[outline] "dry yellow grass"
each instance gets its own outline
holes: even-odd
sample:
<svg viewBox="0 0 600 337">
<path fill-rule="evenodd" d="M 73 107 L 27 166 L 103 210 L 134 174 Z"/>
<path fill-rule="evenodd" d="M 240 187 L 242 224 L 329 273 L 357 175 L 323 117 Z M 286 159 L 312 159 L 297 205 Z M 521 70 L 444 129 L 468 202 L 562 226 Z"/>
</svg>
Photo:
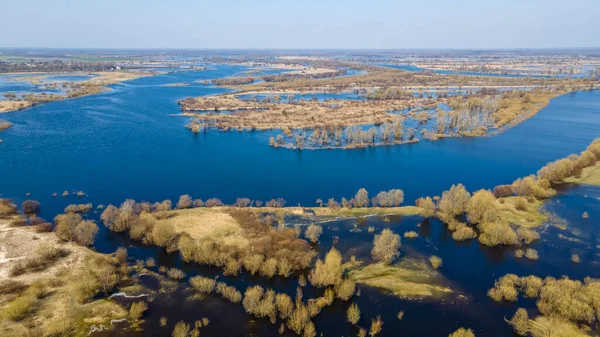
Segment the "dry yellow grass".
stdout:
<svg viewBox="0 0 600 337">
<path fill-rule="evenodd" d="M 526 203 L 527 210 L 517 210 L 516 205 L 521 197 L 511 196 L 513 197 L 508 197 L 500 198 L 498 204 L 498 213 L 501 221 L 520 226 L 533 228 L 539 226 L 544 222 L 548 220 L 548 216 L 540 211 L 540 210 L 544 203 L 538 200 Z"/>
<path fill-rule="evenodd" d="M 31 227 L 9 227 L 8 221 L 0 220 L 0 240 L 3 244 L 0 254 L 0 282 L 19 282 L 29 287 L 23 294 L 12 293 L 0 295 L 0 330 L 3 336 L 12 336 L 35 335 L 42 331 L 46 335 L 87 335 L 90 324 L 109 324 L 110 320 L 126 317 L 127 311 L 114 302 L 104 299 L 81 303 L 74 298 L 77 289 L 83 284 L 90 281 L 90 275 L 100 261 L 113 261 L 111 257 L 94 252 L 87 248 L 68 243 L 60 243 L 53 232 L 37 233 Z M 70 254 L 39 272 L 30 272 L 16 277 L 9 274 L 10 268 L 21 260 L 32 257 L 40 245 L 51 245 L 66 250 Z M 4 315 L 11 308 L 15 309 L 15 301 L 28 299 L 31 306 L 25 314 L 13 321 Z"/>
<path fill-rule="evenodd" d="M 192 239 L 199 240 L 205 238 L 209 238 L 221 244 L 243 248 L 248 247 L 248 240 L 245 238 L 243 230 L 233 217 L 224 211 L 227 208 L 219 207 L 211 208 L 198 208 L 178 210 L 170 212 L 173 216 L 167 219 L 159 220 L 159 222 L 168 222 L 173 225 L 177 233 L 187 233 Z"/>
<path fill-rule="evenodd" d="M 381 263 L 372 264 L 357 268 L 349 271 L 349 277 L 356 282 L 388 291 L 401 298 L 406 299 L 423 299 L 421 298 L 439 299 L 443 298 L 453 293 L 452 289 L 442 284 L 446 281 L 441 274 L 430 266 L 426 260 L 405 259 L 398 263 L 393 265 L 385 265 Z"/>
<path fill-rule="evenodd" d="M 105 85 L 117 83 L 138 78 L 142 77 L 149 76 L 149 74 L 136 72 L 137 73 L 127 72 L 98 72 L 93 74 L 98 75 L 98 76 L 93 77 L 86 81 L 87 82 L 95 84 L 99 82 Z"/>
<path fill-rule="evenodd" d="M 600 162 L 597 162 L 595 165 L 584 168 L 580 174 L 576 177 L 570 177 L 565 179 L 565 182 L 570 183 L 582 184 L 589 185 L 600 186 Z"/>
<path fill-rule="evenodd" d="M 3 113 L 17 110 L 26 108 L 32 105 L 30 104 L 32 103 L 25 101 L 18 101 L 0 100 L 0 113 Z"/>
</svg>

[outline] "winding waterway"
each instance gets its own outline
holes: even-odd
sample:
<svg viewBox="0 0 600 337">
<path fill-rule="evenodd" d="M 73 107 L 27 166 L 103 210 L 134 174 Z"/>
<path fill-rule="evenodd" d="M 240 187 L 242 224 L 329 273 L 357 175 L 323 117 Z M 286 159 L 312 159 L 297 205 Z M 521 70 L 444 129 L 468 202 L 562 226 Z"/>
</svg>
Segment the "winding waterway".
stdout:
<svg viewBox="0 0 600 337">
<path fill-rule="evenodd" d="M 170 117 L 180 112 L 176 101 L 186 97 L 223 93 L 223 89 L 201 83 L 207 79 L 230 76 L 249 70 L 241 66 L 215 65 L 204 71 L 159 75 L 114 85 L 110 92 L 66 101 L 56 101 L 25 110 L 0 116 L 15 125 L 0 135 L 0 193 L 18 203 L 29 198 L 41 201 L 43 217 L 50 219 L 70 203 L 118 204 L 126 198 L 152 201 L 177 198 L 186 192 L 197 198 L 217 197 L 232 203 L 238 196 L 256 199 L 285 198 L 289 204 L 313 205 L 316 198 L 351 197 L 361 186 L 372 192 L 397 188 L 404 189 L 407 205 L 423 195 L 438 195 L 452 184 L 462 182 L 470 191 L 511 182 L 516 178 L 533 173 L 547 162 L 582 150 L 600 134 L 600 91 L 578 92 L 557 98 L 534 117 L 500 135 L 484 138 L 445 139 L 408 145 L 349 150 L 295 151 L 268 147 L 268 139 L 274 132 L 209 132 L 196 135 L 183 128 L 188 118 Z M 501 318 L 513 314 L 517 305 L 495 305 L 484 295 L 495 279 L 507 273 L 581 277 L 596 276 L 598 231 L 580 217 L 585 209 L 593 220 L 600 217 L 597 199 L 600 193 L 598 188 L 571 187 L 545 207 L 565 218 L 577 230 L 579 242 L 558 239 L 555 227 L 545 226 L 542 241 L 532 246 L 540 251 L 540 260 L 536 262 L 516 261 L 511 250 L 482 248 L 477 242 L 455 243 L 439 221 L 425 221 L 418 217 L 393 218 L 389 223 L 374 217 L 361 226 L 390 227 L 399 233 L 410 230 L 419 231 L 420 239 L 403 241 L 402 256 L 425 256 L 436 254 L 445 259 L 441 271 L 469 300 L 449 303 L 408 302 L 366 287 L 356 299 L 364 315 L 362 325 L 368 325 L 368 318 L 381 314 L 385 323 L 381 336 L 444 336 L 461 326 L 472 326 L 478 336 L 508 336 L 512 330 Z M 204 300 L 186 301 L 187 291 L 183 287 L 173 293 L 157 297 L 151 306 L 144 335 L 170 336 L 172 326 L 179 318 L 191 321 L 207 315 L 213 321 L 201 334 L 211 336 L 276 335 L 278 326 L 250 318 L 239 305 L 232 305 L 213 295 Z M 294 280 L 263 280 L 243 274 L 241 278 L 225 278 L 218 270 L 183 264 L 176 255 L 169 255 L 160 249 L 130 243 L 122 236 L 102 229 L 95 247 L 102 252 L 111 252 L 121 245 L 128 245 L 131 258 L 155 257 L 160 265 L 181 267 L 190 275 L 218 276 L 243 291 L 246 285 L 257 283 L 293 294 L 297 284 Z M 345 321 L 345 310 L 349 303 L 338 302 L 315 318 L 316 330 L 327 336 L 355 335 L 357 330 Z M 354 219 L 328 224 L 322 240 L 324 252 L 335 236 L 339 236 L 339 247 L 346 256 L 351 253 L 346 247 L 368 247 L 373 237 L 350 232 Z M 581 254 L 583 263 L 573 267 L 568 258 L 573 251 Z M 60 197 L 63 190 L 86 192 L 87 197 Z M 170 329 L 160 329 L 157 319 L 168 315 Z M 402 309 L 406 317 L 400 322 L 395 315 Z M 183 82 L 193 84 L 180 87 L 165 85 Z M 518 303 L 532 308 L 532 302 Z"/>
</svg>

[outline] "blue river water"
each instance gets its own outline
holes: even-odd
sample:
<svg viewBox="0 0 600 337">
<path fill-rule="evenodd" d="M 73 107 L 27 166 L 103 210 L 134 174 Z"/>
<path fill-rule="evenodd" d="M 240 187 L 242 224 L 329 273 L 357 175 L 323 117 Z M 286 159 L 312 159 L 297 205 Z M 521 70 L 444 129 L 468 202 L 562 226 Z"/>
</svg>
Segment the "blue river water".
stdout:
<svg viewBox="0 0 600 337">
<path fill-rule="evenodd" d="M 151 201 L 176 198 L 186 192 L 197 198 L 217 197 L 228 203 L 241 196 L 263 200 L 282 196 L 291 204 L 313 205 L 316 199 L 351 197 L 361 186 L 373 193 L 393 188 L 403 188 L 407 205 L 422 195 L 438 195 L 452 184 L 461 182 L 471 190 L 512 182 L 515 178 L 534 173 L 547 162 L 582 150 L 600 134 L 600 91 L 578 92 L 557 98 L 535 116 L 498 136 L 424 141 L 415 144 L 352 150 L 293 151 L 268 147 L 268 138 L 276 132 L 209 132 L 195 135 L 184 128 L 188 118 L 170 116 L 180 112 L 176 100 L 192 96 L 220 94 L 226 91 L 212 85 L 202 84 L 203 80 L 242 74 L 250 69 L 241 66 L 219 65 L 204 71 L 166 74 L 143 78 L 112 86 L 112 90 L 98 95 L 48 103 L 26 110 L 0 115 L 15 125 L 0 134 L 0 197 L 9 197 L 18 203 L 30 198 L 42 202 L 42 217 L 49 220 L 71 203 L 118 204 L 127 198 Z M 512 331 L 502 318 L 511 316 L 519 306 L 533 308 L 531 301 L 502 305 L 491 302 L 486 295 L 494 280 L 507 273 L 562 276 L 580 279 L 586 276 L 600 277 L 597 267 L 599 234 L 593 220 L 600 216 L 600 189 L 589 187 L 570 187 L 544 207 L 564 219 L 570 226 L 565 231 L 546 224 L 540 228 L 542 240 L 530 246 L 540 252 L 540 261 L 516 260 L 511 248 L 485 248 L 476 241 L 456 243 L 440 221 L 411 217 L 396 217 L 387 221 L 372 216 L 359 225 L 363 233 L 351 232 L 357 219 L 343 219 L 327 225 L 318 248 L 322 254 L 335 239 L 338 248 L 346 257 L 351 254 L 368 259 L 372 237 L 366 233 L 366 227 L 391 228 L 398 234 L 412 229 L 420 234 L 417 240 L 402 239 L 402 258 L 426 257 L 432 254 L 440 255 L 444 261 L 440 271 L 469 301 L 438 303 L 405 301 L 362 286 L 362 295 L 353 299 L 362 309 L 361 326 L 368 326 L 369 318 L 381 314 L 385 323 L 381 336 L 444 336 L 461 326 L 474 328 L 477 336 L 510 336 Z M 250 318 L 239 305 L 230 305 L 216 295 L 192 302 L 184 289 L 158 297 L 151 305 L 144 332 L 115 331 L 116 336 L 169 336 L 173 324 L 180 319 L 191 321 L 205 315 L 211 318 L 212 323 L 201 331 L 206 336 L 277 335 L 277 326 Z M 266 280 L 244 274 L 240 277 L 226 277 L 217 269 L 183 263 L 176 254 L 166 254 L 163 249 L 132 243 L 120 233 L 111 233 L 102 226 L 94 248 L 108 254 L 124 244 L 133 259 L 155 258 L 159 265 L 182 268 L 189 275 L 216 276 L 243 291 L 250 284 L 260 284 L 294 295 L 296 280 Z M 317 330 L 327 336 L 356 335 L 356 328 L 345 321 L 345 312 L 350 302 L 337 301 L 314 319 Z M 85 191 L 87 197 L 59 196 L 65 191 Z M 158 322 L 161 316 L 169 317 L 169 329 L 159 327 Z M 578 253 L 583 261 L 575 266 L 569 259 L 571 253 Z M 401 322 L 395 317 L 399 310 L 405 310 L 405 319 Z M 183 82 L 192 84 L 181 87 L 166 85 Z M 580 216 L 585 211 L 590 213 L 589 222 Z M 563 240 L 559 235 L 575 238 L 580 241 Z M 307 298 L 314 291 L 305 287 Z"/>
<path fill-rule="evenodd" d="M 55 192 L 83 190 L 94 204 L 118 203 L 127 198 L 150 201 L 178 198 L 182 193 L 204 199 L 215 197 L 229 203 L 240 197 L 262 200 L 279 197 L 286 199 L 289 205 L 313 205 L 316 199 L 351 197 L 362 186 L 373 193 L 394 188 L 404 189 L 407 204 L 421 196 L 437 195 L 459 181 L 471 190 L 512 182 L 515 178 L 534 173 L 545 163 L 582 150 L 600 134 L 600 91 L 578 92 L 557 98 L 534 117 L 500 135 L 484 138 L 468 138 L 422 141 L 416 144 L 351 150 L 294 151 L 269 147 L 268 140 L 275 132 L 222 132 L 212 131 L 195 135 L 184 128 L 188 118 L 170 116 L 180 112 L 177 100 L 188 97 L 223 93 L 224 89 L 200 83 L 204 79 L 230 76 L 248 70 L 241 66 L 219 65 L 204 71 L 160 75 L 142 78 L 113 86 L 111 91 L 78 99 L 52 102 L 22 111 L 0 116 L 13 123 L 13 127 L 0 134 L 0 193 L 20 203 L 28 192 L 31 198 L 42 202 L 44 215 L 53 216 L 70 203 L 83 201 L 51 196 Z M 170 87 L 165 84 L 193 82 L 189 87 Z"/>
</svg>

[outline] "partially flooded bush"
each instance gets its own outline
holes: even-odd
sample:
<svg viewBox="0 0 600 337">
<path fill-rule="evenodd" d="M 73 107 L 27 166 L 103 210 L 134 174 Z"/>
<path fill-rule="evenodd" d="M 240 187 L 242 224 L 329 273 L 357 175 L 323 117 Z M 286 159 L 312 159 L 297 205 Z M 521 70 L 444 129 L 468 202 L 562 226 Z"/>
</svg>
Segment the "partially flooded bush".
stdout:
<svg viewBox="0 0 600 337">
<path fill-rule="evenodd" d="M 278 275 L 283 277 L 286 278 L 290 276 L 293 267 L 289 260 L 285 258 L 282 259 L 278 261 L 277 271 Z"/>
<path fill-rule="evenodd" d="M 69 213 L 71 214 L 61 214 L 56 216 L 54 220 L 55 222 L 55 233 L 61 240 L 66 241 L 72 241 L 74 237 L 74 232 L 76 227 L 82 220 L 81 215 L 77 214 Z"/>
<path fill-rule="evenodd" d="M 178 209 L 183 209 L 190 208 L 192 205 L 192 199 L 189 195 L 185 194 L 180 196 L 179 200 L 176 205 Z"/>
<path fill-rule="evenodd" d="M 440 212 L 448 216 L 453 217 L 459 215 L 463 213 L 467 210 L 467 204 L 470 198 L 470 194 L 462 184 L 459 184 L 451 186 L 450 190 L 443 192 L 441 198 L 439 202 L 439 208 Z"/>
<path fill-rule="evenodd" d="M 466 329 L 461 327 L 454 332 L 449 335 L 449 337 L 475 337 L 475 335 L 471 329 Z"/>
<path fill-rule="evenodd" d="M 173 225 L 167 222 L 159 222 L 154 225 L 152 233 L 153 242 L 157 245 L 163 247 L 167 248 L 167 251 L 170 251 L 169 247 L 176 247 L 176 240 L 177 234 Z M 170 250 L 173 251 L 174 249 Z"/>
<path fill-rule="evenodd" d="M 517 230 L 517 234 L 518 236 L 520 241 L 526 244 L 529 244 L 540 239 L 540 234 L 533 230 L 529 229 L 525 227 L 521 227 Z"/>
<path fill-rule="evenodd" d="M 518 283 L 521 291 L 527 298 L 537 298 L 542 287 L 544 283 L 542 279 L 533 275 L 528 276 L 520 278 Z"/>
<path fill-rule="evenodd" d="M 129 312 L 129 316 L 132 320 L 136 321 L 140 319 L 148 308 L 147 303 L 143 301 L 139 301 L 131 304 Z"/>
<path fill-rule="evenodd" d="M 515 250 L 515 257 L 518 258 L 522 258 L 524 256 L 525 252 L 523 249 L 519 249 Z"/>
<path fill-rule="evenodd" d="M 317 316 L 320 312 L 322 307 L 321 306 L 320 307 L 317 299 L 308 299 L 307 304 L 308 311 L 311 318 Z"/>
<path fill-rule="evenodd" d="M 492 193 L 488 190 L 483 190 L 483 189 L 474 193 L 467 203 L 467 217 L 469 222 L 476 224 L 487 222 L 494 221 L 498 218 L 496 202 L 496 199 Z"/>
<path fill-rule="evenodd" d="M 241 266 L 240 262 L 234 258 L 230 257 L 231 258 L 228 258 L 223 269 L 224 270 L 223 274 L 227 276 L 235 276 L 239 273 Z"/>
<path fill-rule="evenodd" d="M 294 308 L 294 305 L 292 300 L 290 296 L 286 294 L 282 293 L 278 293 L 276 296 L 275 301 L 276 308 L 279 313 L 279 315 L 281 319 L 285 319 L 290 316 Z"/>
<path fill-rule="evenodd" d="M 319 241 L 319 238 L 322 233 L 322 227 L 319 225 L 318 225 L 313 224 L 309 225 L 305 233 L 305 237 L 311 241 L 311 242 L 315 243 Z"/>
<path fill-rule="evenodd" d="M 509 323 L 513 328 L 516 333 L 521 336 L 525 336 L 529 330 L 529 317 L 527 312 L 524 308 L 519 308 L 510 320 Z"/>
<path fill-rule="evenodd" d="M 348 300 L 354 295 L 356 286 L 355 282 L 349 279 L 345 279 L 340 283 L 335 285 L 335 293 L 338 298 L 344 301 Z"/>
<path fill-rule="evenodd" d="M 418 236 L 419 236 L 417 232 L 413 231 L 408 231 L 406 232 L 405 232 L 403 236 L 406 238 L 418 238 Z"/>
<path fill-rule="evenodd" d="M 501 245 L 514 245 L 518 243 L 518 236 L 516 232 L 507 224 L 501 223 L 484 223 L 479 225 L 482 232 L 479 236 L 479 241 L 483 244 L 491 247 Z"/>
<path fill-rule="evenodd" d="M 72 241 L 83 246 L 89 246 L 93 244 L 98 232 L 98 228 L 94 221 L 88 220 L 83 221 L 81 215 L 74 213 L 70 213 L 66 214 L 62 214 L 55 217 L 55 233 L 62 241 Z"/>
<path fill-rule="evenodd" d="M 539 258 L 539 254 L 538 254 L 537 250 L 530 248 L 528 248 L 525 253 L 525 257 L 528 259 L 532 260 L 536 260 Z"/>
<path fill-rule="evenodd" d="M 40 212 L 40 203 L 36 201 L 32 200 L 26 200 L 21 204 L 24 215 L 25 214 L 30 214 L 28 215 L 35 214 L 39 214 Z"/>
<path fill-rule="evenodd" d="M 100 217 L 105 226 L 110 228 L 109 229 L 112 231 L 118 231 L 114 227 L 114 223 L 120 213 L 119 209 L 111 204 L 106 207 L 102 213 Z"/>
<path fill-rule="evenodd" d="M 571 261 L 575 263 L 580 263 L 580 258 L 578 254 L 572 254 L 571 257 Z"/>
<path fill-rule="evenodd" d="M 186 276 L 185 272 L 182 271 L 182 270 L 175 268 L 170 268 L 167 272 L 167 276 L 170 278 L 178 280 L 185 278 Z"/>
<path fill-rule="evenodd" d="M 371 321 L 371 325 L 369 331 L 369 335 L 371 336 L 375 336 L 381 332 L 383 324 L 383 322 L 380 316 L 377 316 L 376 319 L 372 319 Z"/>
<path fill-rule="evenodd" d="M 512 274 L 507 274 L 495 282 L 495 286 L 488 291 L 488 296 L 492 298 L 493 300 L 498 302 L 505 301 L 513 302 L 517 300 L 518 296 L 518 292 L 516 288 L 519 279 L 516 275 Z"/>
<path fill-rule="evenodd" d="M 242 304 L 245 310 L 250 314 L 260 317 L 264 317 L 274 315 L 275 309 L 275 293 L 270 289 L 265 293 L 264 289 L 260 285 L 256 285 L 247 288 L 242 301 Z"/>
<path fill-rule="evenodd" d="M 195 290 L 205 294 L 209 294 L 210 293 L 214 290 L 216 285 L 216 281 L 214 279 L 200 276 L 196 276 L 191 278 L 190 278 L 189 282 L 190 284 Z"/>
<path fill-rule="evenodd" d="M 430 216 L 434 214 L 436 209 L 434 201 L 429 197 L 424 197 L 426 198 L 420 198 L 416 200 L 415 205 L 424 209 L 426 214 L 423 215 L 428 216 Z"/>
<path fill-rule="evenodd" d="M 301 303 L 297 303 L 296 307 L 293 311 L 289 316 L 287 323 L 288 328 L 298 335 L 300 335 L 310 320 L 310 317 L 308 309 L 304 304 L 300 302 Z"/>
<path fill-rule="evenodd" d="M 222 282 L 218 282 L 216 288 L 216 292 L 226 299 L 233 303 L 239 303 L 242 299 L 242 294 L 236 288 L 232 286 L 228 286 L 228 285 Z"/>
<path fill-rule="evenodd" d="M 329 252 L 326 255 L 324 261 L 318 259 L 309 276 L 310 282 L 316 287 L 323 287 L 337 284 L 341 281 L 342 271 L 342 258 L 340 253 L 335 248 L 331 248 Z"/>
<path fill-rule="evenodd" d="M 91 220 L 86 220 L 79 223 L 75 228 L 73 240 L 76 243 L 83 246 L 90 246 L 94 243 L 99 229 L 95 222 Z"/>
<path fill-rule="evenodd" d="M 430 264 L 431 262 L 432 267 L 436 269 L 442 266 L 442 260 L 440 257 L 433 255 L 429 258 Z"/>
<path fill-rule="evenodd" d="M 355 325 L 359 322 L 360 318 L 360 310 L 357 304 L 356 303 L 352 303 L 348 309 L 347 312 L 347 321 L 352 324 Z"/>
<path fill-rule="evenodd" d="M 316 335 L 316 330 L 313 322 L 311 321 L 309 321 L 304 328 L 302 336 L 305 337 L 315 337 Z"/>
<path fill-rule="evenodd" d="M 496 198 L 501 198 L 510 196 L 514 193 L 512 185 L 500 185 L 495 187 L 494 186 L 493 193 Z"/>
<path fill-rule="evenodd" d="M 377 260 L 384 262 L 385 264 L 389 264 L 396 258 L 400 255 L 399 250 L 401 244 L 401 240 L 399 235 L 394 233 L 389 229 L 384 229 L 380 234 L 375 236 L 373 243 L 373 248 L 371 252 L 372 257 Z"/>
<path fill-rule="evenodd" d="M 127 262 L 128 257 L 128 253 L 126 248 L 122 247 L 119 247 L 115 252 L 115 259 L 117 262 L 122 264 Z"/>
<path fill-rule="evenodd" d="M 255 254 L 247 256 L 243 259 L 243 267 L 253 275 L 256 274 L 261 267 L 264 261 L 264 257 L 260 254 Z"/>
<path fill-rule="evenodd" d="M 261 267 L 260 271 L 261 275 L 267 277 L 267 278 L 271 278 L 276 274 L 277 270 L 278 262 L 273 258 L 269 258 L 271 259 L 266 260 Z"/>
<path fill-rule="evenodd" d="M 177 247 L 179 251 L 181 257 L 185 262 L 189 262 L 193 260 L 196 250 L 196 245 L 195 241 L 186 234 L 180 236 L 177 242 Z"/>
<path fill-rule="evenodd" d="M 477 235 L 475 231 L 470 227 L 464 224 L 460 224 L 455 230 L 452 234 L 452 238 L 457 241 L 462 241 L 470 239 L 477 237 Z"/>
<path fill-rule="evenodd" d="M 172 337 L 188 337 L 190 333 L 190 328 L 189 324 L 188 324 L 183 321 L 178 321 L 180 322 L 177 322 L 172 332 Z"/>
<path fill-rule="evenodd" d="M 527 197 L 529 196 L 534 197 L 537 199 L 543 199 L 551 197 L 555 195 L 557 192 L 550 187 L 550 182 L 546 179 L 541 178 L 531 175 L 530 176 L 518 179 L 513 182 L 512 187 L 514 191 L 518 196 L 522 196 Z"/>
<path fill-rule="evenodd" d="M 537 176 L 543 179 L 547 179 L 549 181 L 554 183 L 558 183 L 562 182 L 566 178 L 572 176 L 576 166 L 575 167 L 576 162 L 569 158 L 563 158 L 547 164 L 543 167 L 537 172 Z"/>
<path fill-rule="evenodd" d="M 90 203 L 86 204 L 71 204 L 67 206 L 64 210 L 64 213 L 84 213 L 88 212 L 93 209 L 93 205 Z"/>
</svg>

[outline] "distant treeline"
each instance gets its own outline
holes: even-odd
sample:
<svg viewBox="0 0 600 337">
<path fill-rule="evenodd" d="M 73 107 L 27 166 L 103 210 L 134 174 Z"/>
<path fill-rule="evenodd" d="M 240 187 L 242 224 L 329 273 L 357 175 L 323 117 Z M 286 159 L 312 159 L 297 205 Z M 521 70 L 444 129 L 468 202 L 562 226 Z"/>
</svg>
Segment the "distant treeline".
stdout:
<svg viewBox="0 0 600 337">
<path fill-rule="evenodd" d="M 15 72 L 62 72 L 85 71 L 108 71 L 117 67 L 116 63 L 104 62 L 93 62 L 73 61 L 53 60 L 49 61 L 29 60 L 30 61 L 14 62 L 8 62 L 0 61 L 0 73 Z"/>
</svg>

